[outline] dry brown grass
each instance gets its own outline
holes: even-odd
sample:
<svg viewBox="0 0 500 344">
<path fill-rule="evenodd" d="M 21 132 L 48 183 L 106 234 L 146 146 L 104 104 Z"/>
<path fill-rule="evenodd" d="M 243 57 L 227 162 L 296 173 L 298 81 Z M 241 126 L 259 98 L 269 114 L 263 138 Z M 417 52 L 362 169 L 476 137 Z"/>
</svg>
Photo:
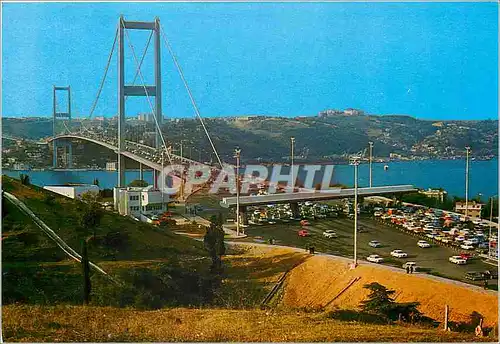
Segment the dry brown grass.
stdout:
<svg viewBox="0 0 500 344">
<path fill-rule="evenodd" d="M 313 256 L 292 271 L 287 280 L 283 300 L 283 305 L 291 307 L 310 307 L 315 308 L 324 306 L 330 301 L 355 277 L 362 277 L 359 281 L 355 283 L 326 308 L 356 309 L 361 301 L 368 295 L 368 290 L 364 289 L 363 285 L 373 282 L 377 282 L 395 291 L 396 301 L 401 302 L 417 301 L 421 303 L 420 310 L 427 316 L 440 321 L 444 320 L 444 308 L 447 303 L 451 309 L 450 321 L 463 322 L 468 321 L 470 314 L 474 311 L 478 312 L 484 316 L 485 325 L 490 326 L 498 323 L 498 300 L 495 292 L 481 290 L 477 288 L 434 280 L 427 276 L 418 274 L 412 275 L 372 265 L 362 264 L 354 270 L 350 270 L 346 261 L 323 256 Z"/>
<path fill-rule="evenodd" d="M 287 312 L 276 313 L 257 310 L 187 309 L 182 308 L 154 311 L 139 311 L 127 309 L 69 306 L 46 307 L 38 306 L 11 306 L 4 306 L 2 315 L 4 340 L 29 342 L 86 341 L 98 342 L 109 341 L 117 342 L 124 341 L 174 341 L 207 342 L 236 341 L 240 342 L 329 341 L 353 342 L 358 341 L 383 341 L 390 342 L 413 341 L 477 341 L 477 338 L 467 335 L 409 326 L 405 327 L 393 325 L 371 325 L 341 322 L 328 319 L 323 314 Z"/>
</svg>

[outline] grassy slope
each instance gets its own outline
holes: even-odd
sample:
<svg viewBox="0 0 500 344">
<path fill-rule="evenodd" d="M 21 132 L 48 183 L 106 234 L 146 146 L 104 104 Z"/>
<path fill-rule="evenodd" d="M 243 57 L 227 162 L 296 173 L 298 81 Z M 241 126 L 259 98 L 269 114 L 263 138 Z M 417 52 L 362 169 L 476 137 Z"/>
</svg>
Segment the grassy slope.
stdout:
<svg viewBox="0 0 500 344">
<path fill-rule="evenodd" d="M 7 214 L 2 220 L 3 303 L 19 302 L 41 304 L 70 303 L 77 304 L 81 302 L 81 290 L 82 278 L 79 264 L 71 260 L 26 216 L 9 203 L 5 201 L 4 210 Z M 168 230 L 155 228 L 112 213 L 105 212 L 101 224 L 96 230 L 97 240 L 89 242 L 89 258 L 113 275 L 120 277 L 127 273 L 138 271 L 139 276 L 146 270 L 154 274 L 161 270 L 163 274 L 174 272 L 164 270 L 173 268 L 179 271 L 192 271 L 190 278 L 195 278 L 195 274 L 203 274 L 208 266 L 208 259 L 201 243 L 175 234 Z M 2 186 L 5 191 L 12 193 L 22 201 L 76 251 L 80 252 L 81 240 L 89 237 L 90 233 L 86 233 L 79 228 L 78 221 L 81 211 L 81 202 L 57 196 L 52 202 L 47 202 L 48 191 L 32 186 L 25 186 L 13 179 L 2 176 Z M 109 282 L 102 279 L 97 273 L 93 275 L 93 290 L 99 294 L 103 288 L 112 288 Z M 106 295 L 101 295 L 101 300 L 106 299 Z M 135 277 L 131 276 L 132 283 Z"/>
<path fill-rule="evenodd" d="M 359 341 L 386 342 L 417 341 L 421 342 L 440 341 L 447 342 L 462 341 L 475 342 L 479 339 L 490 342 L 492 338 L 479 338 L 464 334 L 445 332 L 439 329 L 428 329 L 410 326 L 372 325 L 341 322 L 330 319 L 324 314 L 288 312 L 275 313 L 257 310 L 187 309 L 180 308 L 151 311 L 97 307 L 77 307 L 63 306 L 55 307 L 21 306 L 5 306 L 3 311 L 4 339 L 10 341 L 76 341 L 80 342 L 87 341 L 97 342 L 110 341 L 114 342 L 131 341 L 139 342 L 144 341 L 158 342 L 163 341 L 215 342 L 234 341 L 241 342 L 330 341 L 353 342 Z"/>
</svg>

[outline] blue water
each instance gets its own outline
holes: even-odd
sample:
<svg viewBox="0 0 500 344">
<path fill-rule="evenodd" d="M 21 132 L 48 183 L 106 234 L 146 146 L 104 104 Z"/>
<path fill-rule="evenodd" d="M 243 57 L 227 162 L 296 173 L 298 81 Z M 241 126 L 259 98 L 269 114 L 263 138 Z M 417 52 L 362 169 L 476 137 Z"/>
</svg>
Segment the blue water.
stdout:
<svg viewBox="0 0 500 344">
<path fill-rule="evenodd" d="M 410 184 L 420 188 L 439 187 L 444 188 L 450 196 L 465 197 L 465 160 L 428 160 L 424 161 L 396 162 L 388 162 L 389 170 L 384 170 L 385 163 L 373 163 L 373 186 L 405 184 Z M 39 186 L 69 183 L 92 183 L 93 179 L 97 177 L 101 188 L 111 188 L 115 186 L 118 174 L 114 171 L 12 171 L 4 170 L 3 173 L 18 178 L 20 173 L 26 173 L 30 175 L 32 183 Z M 469 182 L 469 192 L 471 198 L 480 194 L 483 200 L 498 194 L 498 159 L 494 159 L 487 161 L 470 161 Z M 333 182 L 352 186 L 354 182 L 353 166 L 347 165 L 336 165 L 334 171 Z M 359 186 L 369 186 L 369 169 L 368 164 L 361 164 L 359 168 Z M 139 171 L 126 171 L 126 183 L 139 178 Z M 152 171 L 144 171 L 144 178 L 147 182 L 152 183 Z M 284 168 L 283 173 L 287 173 Z"/>
</svg>

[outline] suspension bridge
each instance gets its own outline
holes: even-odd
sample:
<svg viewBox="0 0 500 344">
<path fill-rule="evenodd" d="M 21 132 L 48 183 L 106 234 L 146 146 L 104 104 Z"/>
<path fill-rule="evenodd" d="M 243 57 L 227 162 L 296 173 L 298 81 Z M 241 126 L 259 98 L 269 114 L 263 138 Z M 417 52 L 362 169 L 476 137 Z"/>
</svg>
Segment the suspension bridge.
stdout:
<svg viewBox="0 0 500 344">
<path fill-rule="evenodd" d="M 223 164 L 202 118 L 195 100 L 172 48 L 158 18 L 151 22 L 127 21 L 121 15 L 116 29 L 114 39 L 100 85 L 87 117 L 80 119 L 79 124 L 75 130 L 71 110 L 71 91 L 70 86 L 53 86 L 53 136 L 46 142 L 52 144 L 53 154 L 53 167 L 57 166 L 58 146 L 67 149 L 67 167 L 72 167 L 72 141 L 77 140 L 84 141 L 99 145 L 117 153 L 118 171 L 117 187 L 125 187 L 125 158 L 130 159 L 139 163 L 141 167 L 146 166 L 153 170 L 154 187 L 158 187 L 158 172 L 163 170 L 165 163 L 172 164 L 203 164 L 199 162 L 172 153 L 162 130 L 163 115 L 162 108 L 161 48 L 163 43 L 170 55 L 189 97 L 195 114 L 204 130 L 208 142 L 216 158 L 218 166 L 222 168 Z M 117 134 L 115 138 L 100 132 L 95 128 L 89 128 L 85 123 L 90 123 L 100 98 L 115 50 L 117 54 L 118 103 L 117 108 Z M 126 132 L 125 107 L 128 97 L 145 97 L 154 120 L 155 132 L 154 147 L 125 139 Z M 142 70 L 142 66 L 151 41 L 154 41 L 154 85 L 146 85 Z M 130 30 L 145 30 L 150 32 L 145 49 L 139 58 L 129 34 Z M 130 48 L 136 68 L 132 84 L 125 84 L 125 44 Z M 67 110 L 58 112 L 57 101 L 57 94 L 62 91 L 67 92 Z M 63 126 L 62 132 L 58 132 L 57 126 L 61 122 Z"/>
<path fill-rule="evenodd" d="M 121 15 L 118 23 L 112 45 L 98 90 L 87 117 L 82 118 L 76 127 L 72 117 L 71 106 L 71 91 L 70 86 L 53 86 L 53 136 L 46 142 L 52 144 L 53 152 L 53 164 L 56 168 L 58 150 L 59 146 L 65 147 L 68 151 L 67 167 L 71 168 L 72 158 L 71 142 L 77 140 L 96 144 L 116 152 L 118 164 L 118 174 L 117 187 L 125 187 L 125 159 L 130 159 L 139 163 L 141 167 L 146 166 L 153 170 L 154 187 L 158 189 L 158 176 L 160 171 L 164 170 L 165 164 L 199 164 L 209 168 L 213 171 L 223 169 L 224 165 L 204 122 L 184 74 L 158 18 L 151 22 L 126 21 Z M 217 161 L 214 166 L 208 166 L 199 161 L 186 158 L 172 153 L 162 130 L 163 115 L 162 110 L 162 104 L 161 51 L 162 43 L 169 53 L 189 98 L 195 115 L 203 129 L 208 143 Z M 95 111 L 101 95 L 115 51 L 117 55 L 117 74 L 118 94 L 116 135 L 112 136 L 105 131 L 100 132 L 97 127 L 88 127 L 86 123 L 92 123 L 92 117 Z M 125 105 L 128 97 L 145 97 L 149 106 L 154 121 L 154 145 L 150 146 L 126 139 Z M 350 189 L 336 195 L 323 195 L 319 197 L 313 190 L 308 194 L 300 193 L 296 195 L 289 193 L 278 195 L 270 195 L 257 198 L 252 197 L 242 198 L 243 206 L 249 205 L 288 202 L 295 203 L 309 199 L 324 199 L 352 196 Z M 142 70 L 142 66 L 151 41 L 154 41 L 154 85 L 146 84 Z M 129 30 L 145 30 L 150 32 L 145 49 L 139 57 L 129 35 Z M 377 194 L 394 194 L 404 192 L 411 192 L 415 190 L 411 185 L 403 186 L 387 186 L 383 188 L 367 188 L 363 191 L 368 195 Z M 130 49 L 135 65 L 135 74 L 131 84 L 125 84 L 125 65 L 124 60 L 126 43 Z M 67 92 L 67 110 L 58 112 L 57 101 L 57 92 Z M 221 205 L 225 207 L 233 207 L 237 202 L 233 196 L 222 200 Z M 64 126 L 62 133 L 57 131 L 58 122 Z"/>
</svg>

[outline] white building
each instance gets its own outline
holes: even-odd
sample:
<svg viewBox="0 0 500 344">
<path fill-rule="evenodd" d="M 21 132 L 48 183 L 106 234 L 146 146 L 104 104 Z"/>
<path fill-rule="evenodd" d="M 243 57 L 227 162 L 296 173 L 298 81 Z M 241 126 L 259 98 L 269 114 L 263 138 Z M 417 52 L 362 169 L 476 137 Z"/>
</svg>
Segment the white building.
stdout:
<svg viewBox="0 0 500 344">
<path fill-rule="evenodd" d="M 157 189 L 153 189 L 153 185 L 146 187 L 132 187 L 114 188 L 114 199 L 115 209 L 122 215 L 126 215 L 136 217 L 140 217 L 140 215 L 157 215 L 161 214 L 167 210 L 170 199 L 169 195 L 165 194 L 162 195 L 161 191 Z"/>
<path fill-rule="evenodd" d="M 80 199 L 83 194 L 87 192 L 99 193 L 99 188 L 97 185 L 85 184 L 80 185 L 48 186 L 42 187 L 45 189 L 64 196 L 74 199 Z"/>
<path fill-rule="evenodd" d="M 117 162 L 106 162 L 106 170 L 109 171 L 116 171 L 117 169 Z"/>
</svg>

